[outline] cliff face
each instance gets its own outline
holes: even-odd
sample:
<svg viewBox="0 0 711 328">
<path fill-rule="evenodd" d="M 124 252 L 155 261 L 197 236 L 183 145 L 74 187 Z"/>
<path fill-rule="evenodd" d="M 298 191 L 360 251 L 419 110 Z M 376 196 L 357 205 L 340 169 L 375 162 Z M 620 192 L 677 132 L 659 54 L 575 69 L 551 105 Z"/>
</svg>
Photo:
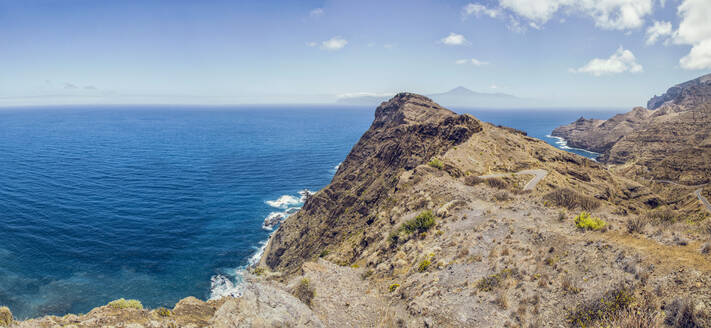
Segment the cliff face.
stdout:
<svg viewBox="0 0 711 328">
<path fill-rule="evenodd" d="M 432 158 L 465 141 L 473 134 L 482 130 L 480 123 L 471 116 L 456 114 L 439 106 L 426 97 L 402 92 L 377 108 L 374 121 L 343 162 L 329 185 L 308 199 L 301 210 L 291 219 L 286 221 L 273 235 L 268 244 L 261 262 L 274 270 L 290 272 L 297 270 L 303 261 L 318 256 L 327 246 L 345 242 L 346 238 L 371 224 L 378 207 L 385 206 L 384 202 L 397 183 L 399 173 L 427 162 Z"/>
<path fill-rule="evenodd" d="M 659 96 L 655 96 L 648 101 L 647 106 L 650 110 L 656 109 L 667 103 L 678 105 L 685 107 L 694 107 L 711 102 L 711 73 L 698 78 L 676 85 L 668 89 L 667 92 Z"/>
<path fill-rule="evenodd" d="M 183 300 L 170 311 L 103 306 L 83 315 L 52 316 L 13 323 L 12 327 L 338 327 L 527 327 L 618 326 L 628 315 L 664 313 L 641 320 L 639 326 L 661 327 L 663 319 L 688 319 L 688 308 L 693 309 L 693 326 L 707 327 L 711 322 L 711 261 L 698 251 L 708 234 L 701 224 L 679 227 L 675 218 L 653 221 L 647 214 L 652 210 L 694 204 L 696 199 L 672 189 L 667 198 L 657 186 L 649 187 L 609 171 L 600 163 L 560 150 L 513 129 L 494 126 L 467 115 L 458 115 L 417 94 L 400 94 L 376 109 L 374 122 L 351 151 L 328 186 L 307 200 L 302 210 L 286 219 L 271 237 L 260 263 L 246 274 L 244 296 L 203 302 L 191 297 Z M 574 218 L 584 209 L 605 222 L 603 229 L 587 230 Z"/>
<path fill-rule="evenodd" d="M 617 115 L 606 121 L 582 119 L 554 130 L 553 135 L 565 138 L 571 146 L 590 150 L 601 153 L 600 160 L 612 164 L 626 164 L 625 173 L 633 173 L 648 178 L 677 181 L 688 184 L 706 183 L 711 181 L 711 148 L 709 138 L 711 131 L 711 74 L 672 87 L 663 95 L 652 98 L 648 103 L 649 110 L 638 107 L 627 113 Z"/>
<path fill-rule="evenodd" d="M 602 153 L 610 149 L 621 138 L 642 126 L 650 116 L 650 111 L 638 106 L 630 112 L 625 114 L 619 114 L 607 120 L 586 119 L 582 117 L 571 124 L 554 129 L 551 135 L 562 137 L 567 141 L 569 146 L 585 149 L 596 152 Z"/>
</svg>

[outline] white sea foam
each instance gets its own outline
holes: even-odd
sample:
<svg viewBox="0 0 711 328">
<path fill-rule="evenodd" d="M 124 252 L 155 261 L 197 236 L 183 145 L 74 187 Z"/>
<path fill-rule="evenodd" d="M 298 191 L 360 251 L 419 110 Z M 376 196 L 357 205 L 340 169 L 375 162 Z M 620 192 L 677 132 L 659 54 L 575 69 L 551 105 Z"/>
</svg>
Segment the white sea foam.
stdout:
<svg viewBox="0 0 711 328">
<path fill-rule="evenodd" d="M 271 207 L 280 208 L 286 209 L 287 207 L 299 204 L 301 202 L 300 199 L 294 196 L 290 195 L 283 195 L 276 200 L 265 201 L 267 202 L 265 203 L 271 206 Z"/>
<path fill-rule="evenodd" d="M 233 274 L 218 274 L 211 277 L 210 301 L 224 297 L 238 297 L 242 296 L 243 290 L 243 274 L 248 267 L 255 266 L 260 260 L 265 250 L 269 237 L 265 240 L 260 242 L 252 256 L 248 260 L 247 265 L 235 269 Z M 307 189 L 304 189 L 298 192 L 299 197 L 288 195 L 284 195 L 273 201 L 265 201 L 270 206 L 285 210 L 280 212 L 271 212 L 265 219 L 262 227 L 266 230 L 271 230 L 285 219 L 299 210 L 308 197 L 315 193 Z"/>
<path fill-rule="evenodd" d="M 242 296 L 242 282 L 240 278 L 236 280 L 234 284 L 230 278 L 222 274 L 218 274 L 211 277 L 210 300 L 214 300 L 219 299 L 223 297 L 238 297 Z"/>
<path fill-rule="evenodd" d="M 558 148 L 566 150 L 575 150 L 583 152 L 590 155 L 591 159 L 595 161 L 597 160 L 594 158 L 601 154 L 594 152 L 584 149 L 571 147 L 567 145 L 567 140 L 561 137 L 549 135 L 545 136 L 552 139 L 556 139 L 555 144 L 558 145 Z"/>
</svg>

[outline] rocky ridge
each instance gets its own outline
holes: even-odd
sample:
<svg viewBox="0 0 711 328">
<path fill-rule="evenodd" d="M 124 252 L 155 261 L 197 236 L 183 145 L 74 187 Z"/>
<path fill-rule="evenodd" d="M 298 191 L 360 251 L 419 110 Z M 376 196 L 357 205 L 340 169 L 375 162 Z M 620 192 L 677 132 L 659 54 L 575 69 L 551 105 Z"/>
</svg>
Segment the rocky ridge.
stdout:
<svg viewBox="0 0 711 328">
<path fill-rule="evenodd" d="M 711 182 L 711 74 L 672 87 L 663 95 L 652 98 L 648 103 L 649 109 L 638 107 L 627 113 L 617 115 L 606 121 L 598 120 L 580 119 L 570 124 L 555 129 L 552 134 L 566 139 L 569 145 L 601 153 L 600 161 L 619 166 L 621 174 L 633 175 L 647 179 L 672 180 L 684 184 L 699 184 Z"/>
<path fill-rule="evenodd" d="M 13 327 L 514 327 L 616 326 L 629 315 L 647 313 L 643 326 L 674 326 L 677 322 L 708 326 L 711 306 L 711 260 L 700 251 L 708 237 L 700 217 L 693 225 L 667 218 L 666 212 L 649 219 L 644 215 L 673 206 L 689 206 L 697 200 L 693 197 L 670 198 L 682 187 L 642 183 L 616 174 L 599 163 L 558 149 L 515 130 L 482 122 L 469 115 L 457 115 L 422 96 L 404 93 L 377 107 L 373 124 L 347 156 L 329 186 L 309 197 L 300 211 L 290 217 L 275 231 L 259 264 L 246 272 L 245 296 L 204 302 L 191 297 L 183 300 L 171 310 L 103 306 L 83 315 L 52 316 L 11 323 Z M 586 210 L 606 223 L 600 230 L 587 230 L 577 227 L 575 216 Z M 532 177 L 524 172 L 547 172 L 532 190 L 523 190 Z M 615 303 L 601 303 L 599 299 L 615 299 Z"/>
</svg>

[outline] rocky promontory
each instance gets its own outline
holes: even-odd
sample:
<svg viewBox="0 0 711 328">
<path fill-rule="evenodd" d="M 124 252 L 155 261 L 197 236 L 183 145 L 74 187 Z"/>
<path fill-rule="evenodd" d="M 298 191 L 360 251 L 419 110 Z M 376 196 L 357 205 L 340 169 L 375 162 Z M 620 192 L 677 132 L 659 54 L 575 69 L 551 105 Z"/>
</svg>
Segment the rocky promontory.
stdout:
<svg viewBox="0 0 711 328">
<path fill-rule="evenodd" d="M 648 103 L 648 109 L 638 107 L 627 113 L 617 115 L 607 120 L 580 119 L 570 124 L 556 128 L 552 134 L 564 138 L 571 146 L 601 153 L 599 160 L 606 163 L 624 165 L 625 174 L 633 173 L 647 179 L 668 180 L 691 185 L 711 182 L 711 74 L 671 87 L 664 95 L 653 97 Z"/>
<path fill-rule="evenodd" d="M 402 93 L 377 107 L 373 123 L 346 157 L 329 185 L 306 199 L 302 210 L 288 217 L 274 232 L 259 263 L 245 272 L 244 296 L 206 301 L 186 297 L 172 309 L 143 309 L 136 300 L 119 300 L 81 315 L 51 316 L 23 321 L 0 322 L 11 327 L 517 327 L 579 327 L 583 326 L 638 327 L 705 327 L 711 323 L 711 268 L 706 217 L 678 219 L 680 211 L 697 203 L 696 199 L 678 192 L 681 187 L 646 184 L 615 173 L 602 164 L 555 148 L 516 130 L 483 122 L 470 115 L 459 115 L 418 94 Z"/>
</svg>

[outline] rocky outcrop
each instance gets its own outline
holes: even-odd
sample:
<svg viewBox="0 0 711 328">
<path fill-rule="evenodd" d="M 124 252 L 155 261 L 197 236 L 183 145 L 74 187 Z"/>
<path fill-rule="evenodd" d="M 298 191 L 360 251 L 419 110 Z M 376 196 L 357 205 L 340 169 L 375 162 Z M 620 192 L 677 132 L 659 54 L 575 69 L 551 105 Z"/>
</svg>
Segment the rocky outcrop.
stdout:
<svg viewBox="0 0 711 328">
<path fill-rule="evenodd" d="M 647 122 L 652 112 L 642 107 L 637 107 L 630 112 L 616 115 L 608 120 L 590 119 L 586 119 L 582 117 L 571 124 L 559 127 L 553 130 L 552 135 L 564 138 L 569 146 L 589 150 L 594 152 L 603 153 L 608 150 L 618 141 L 623 137 L 638 129 Z"/>
<path fill-rule="evenodd" d="M 555 129 L 552 134 L 566 139 L 569 145 L 601 153 L 599 160 L 612 164 L 626 164 L 625 173 L 633 173 L 648 179 L 670 180 L 690 184 L 705 183 L 711 181 L 711 139 L 711 74 L 671 87 L 664 95 L 653 97 L 648 103 L 649 109 L 638 107 L 627 113 L 617 115 L 607 121 L 580 119 L 570 124 Z"/>
<path fill-rule="evenodd" d="M 427 162 L 451 148 L 463 142 L 482 129 L 479 121 L 468 115 L 459 115 L 438 105 L 426 97 L 408 93 L 400 93 L 376 109 L 374 121 L 345 159 L 329 185 L 308 199 L 299 213 L 285 221 L 270 239 L 261 262 L 276 271 L 295 272 L 305 260 L 316 258 L 327 247 L 345 242 L 347 237 L 367 227 L 378 209 L 384 202 L 397 183 L 399 173 Z"/>
<path fill-rule="evenodd" d="M 478 121 L 473 116 L 456 114 L 417 94 L 400 94 L 376 109 L 374 122 L 351 151 L 328 186 L 307 199 L 302 210 L 288 217 L 272 236 L 260 263 L 246 274 L 242 297 L 205 301 L 190 297 L 182 300 L 171 310 L 101 306 L 84 315 L 51 316 L 14 323 L 14 327 L 387 327 L 564 327 L 576 323 L 597 327 L 626 309 L 631 313 L 655 313 L 662 310 L 658 304 L 669 304 L 679 297 L 703 310 L 711 301 L 711 262 L 694 247 L 662 245 L 649 238 L 637 238 L 627 233 L 630 219 L 657 207 L 674 204 L 641 183 L 616 175 L 598 162 L 560 150 L 519 131 Z M 585 208 L 606 221 L 604 231 L 584 231 L 577 227 L 574 217 Z M 613 311 L 600 318 L 600 299 L 636 301 L 633 309 L 629 303 L 610 303 Z M 679 235 L 653 234 L 661 241 L 680 243 Z M 659 320 L 640 324 L 649 327 L 662 326 Z M 695 326 L 709 326 L 701 315 Z M 684 244 L 699 244 L 702 237 Z M 535 175 L 540 183 L 528 184 Z M 586 307 L 595 312 L 579 312 Z"/>
<path fill-rule="evenodd" d="M 711 73 L 698 78 L 676 85 L 668 89 L 667 92 L 659 96 L 656 95 L 647 102 L 647 107 L 651 110 L 657 109 L 667 102 L 685 107 L 693 107 L 711 102 Z"/>
</svg>

